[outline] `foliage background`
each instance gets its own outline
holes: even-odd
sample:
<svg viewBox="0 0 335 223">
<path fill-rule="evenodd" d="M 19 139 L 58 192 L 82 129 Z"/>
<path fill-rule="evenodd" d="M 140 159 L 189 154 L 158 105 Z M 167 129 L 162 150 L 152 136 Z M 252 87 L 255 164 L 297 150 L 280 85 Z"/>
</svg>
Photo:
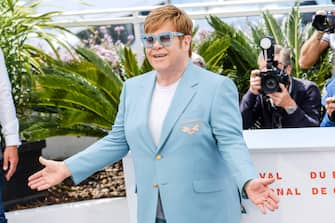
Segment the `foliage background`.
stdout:
<svg viewBox="0 0 335 223">
<path fill-rule="evenodd" d="M 0 2 L 1 7 L 0 26 L 0 47 L 3 49 L 13 87 L 14 98 L 18 110 L 23 138 L 30 140 L 40 139 L 60 135 L 95 136 L 101 137 L 111 129 L 116 112 L 123 81 L 134 76 L 139 75 L 152 69 L 147 60 L 139 63 L 136 58 L 136 54 L 132 51 L 130 45 L 134 37 L 129 35 L 131 28 L 119 25 L 92 27 L 89 31 L 77 34 L 83 38 L 81 46 L 70 46 L 65 40 L 46 31 L 46 28 L 70 32 L 63 27 L 57 26 L 51 22 L 51 17 L 59 12 L 53 12 L 36 16 L 33 10 L 39 3 L 32 3 L 28 5 L 18 5 L 18 0 L 6 0 Z M 291 48 L 293 64 L 293 76 L 309 79 L 316 82 L 321 89 L 329 75 L 329 71 L 331 67 L 329 63 L 330 53 L 326 53 L 315 66 L 307 70 L 300 70 L 298 63 L 301 45 L 307 40 L 313 31 L 310 25 L 302 26 L 299 6 L 295 5 L 283 21 L 277 21 L 271 13 L 267 12 L 262 13 L 262 23 L 249 25 L 251 30 L 249 35 L 225 23 L 218 17 L 209 15 L 207 21 L 214 31 L 210 32 L 199 31 L 197 26 L 193 33 L 197 33 L 202 37 L 193 43 L 193 47 L 205 60 L 209 70 L 232 78 L 237 85 L 240 95 L 244 94 L 249 86 L 249 76 L 251 70 L 257 68 L 257 60 L 259 49 L 258 42 L 263 36 L 270 35 L 274 37 L 276 43 Z M 52 56 L 28 43 L 31 38 L 39 38 L 48 43 L 53 52 Z M 59 53 L 59 46 L 67 50 L 69 56 L 64 59 Z"/>
</svg>

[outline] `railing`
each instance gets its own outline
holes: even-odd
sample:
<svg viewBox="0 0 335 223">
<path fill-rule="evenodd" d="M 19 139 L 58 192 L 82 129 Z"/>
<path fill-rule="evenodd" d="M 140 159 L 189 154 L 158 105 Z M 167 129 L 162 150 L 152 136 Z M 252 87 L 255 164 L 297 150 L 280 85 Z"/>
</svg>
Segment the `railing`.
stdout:
<svg viewBox="0 0 335 223">
<path fill-rule="evenodd" d="M 259 16 L 263 11 L 267 10 L 274 14 L 282 14 L 290 12 L 292 5 L 278 8 L 271 7 L 271 3 L 283 3 L 292 4 L 292 0 L 258 0 L 240 1 L 242 0 L 235 1 L 229 0 L 231 1 L 218 2 L 183 4 L 175 5 L 177 6 L 188 12 L 188 13 L 192 19 L 205 19 L 209 14 L 225 18 L 234 17 Z M 67 27 L 75 27 L 95 25 L 118 24 L 130 23 L 135 24 L 143 23 L 145 17 L 140 13 L 149 11 L 160 6 L 143 6 L 145 7 L 122 8 L 115 8 L 99 10 L 67 11 L 54 17 L 55 23 Z M 311 6 L 300 6 L 300 12 L 314 12 L 318 10 L 333 10 L 335 7 L 334 5 L 315 5 Z M 104 15 L 103 18 L 84 18 L 90 16 L 96 16 L 98 15 Z M 246 6 L 253 6 L 249 8 L 245 10 Z"/>
<path fill-rule="evenodd" d="M 229 0 L 221 2 L 195 3 L 191 4 L 183 4 L 175 5 L 186 11 L 192 19 L 204 19 L 210 15 L 214 15 L 223 18 L 258 16 L 267 10 L 273 14 L 283 14 L 288 13 L 292 10 L 293 2 L 292 0 L 247 0 L 249 1 L 241 0 Z M 141 35 L 141 27 L 145 17 L 142 13 L 150 11 L 160 6 L 145 6 L 143 7 L 121 8 L 114 8 L 98 10 L 69 11 L 53 17 L 55 23 L 68 28 L 79 27 L 84 27 L 98 25 L 125 24 L 134 24 L 134 34 L 135 38 Z M 333 10 L 335 7 L 334 5 L 315 5 L 311 6 L 300 6 L 300 12 L 314 12 L 318 10 Z M 138 41 L 135 41 L 133 48 L 137 53 L 138 57 L 142 57 L 142 47 Z M 277 8 L 272 7 L 270 6 L 278 3 L 284 3 L 290 6 Z"/>
</svg>

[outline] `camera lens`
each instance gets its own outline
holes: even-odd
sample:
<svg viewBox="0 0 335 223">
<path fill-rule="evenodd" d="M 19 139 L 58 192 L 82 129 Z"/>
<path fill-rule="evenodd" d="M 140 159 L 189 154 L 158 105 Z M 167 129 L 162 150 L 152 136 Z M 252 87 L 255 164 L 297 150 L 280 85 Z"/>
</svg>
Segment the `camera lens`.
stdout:
<svg viewBox="0 0 335 223">
<path fill-rule="evenodd" d="M 316 30 L 321 31 L 326 31 L 328 28 L 329 23 L 328 25 L 327 15 L 315 15 L 312 22 L 312 25 Z"/>
<path fill-rule="evenodd" d="M 263 89 L 265 93 L 269 93 L 276 92 L 278 89 L 278 81 L 275 77 L 271 76 L 263 80 L 263 84 L 262 89 Z"/>
</svg>

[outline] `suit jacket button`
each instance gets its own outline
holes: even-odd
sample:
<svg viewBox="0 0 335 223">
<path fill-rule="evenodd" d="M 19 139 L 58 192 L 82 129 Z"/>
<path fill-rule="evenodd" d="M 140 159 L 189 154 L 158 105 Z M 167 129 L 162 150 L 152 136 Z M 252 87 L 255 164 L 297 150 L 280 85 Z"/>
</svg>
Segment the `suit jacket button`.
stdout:
<svg viewBox="0 0 335 223">
<path fill-rule="evenodd" d="M 161 155 L 157 155 L 156 158 L 156 160 L 161 160 L 162 158 L 162 156 Z"/>
<path fill-rule="evenodd" d="M 156 183 L 154 184 L 153 185 L 154 188 L 158 188 L 158 184 Z"/>
</svg>

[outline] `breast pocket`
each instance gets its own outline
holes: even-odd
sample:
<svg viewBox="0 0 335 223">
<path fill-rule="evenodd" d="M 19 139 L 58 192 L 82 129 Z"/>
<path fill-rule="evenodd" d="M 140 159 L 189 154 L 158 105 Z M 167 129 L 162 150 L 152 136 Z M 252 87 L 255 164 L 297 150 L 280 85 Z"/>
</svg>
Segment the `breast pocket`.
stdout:
<svg viewBox="0 0 335 223">
<path fill-rule="evenodd" d="M 191 135 L 195 134 L 201 130 L 202 124 L 201 120 L 199 119 L 191 119 L 189 120 L 182 120 L 180 123 L 180 128 L 181 132 L 185 133 L 186 134 Z"/>
</svg>

